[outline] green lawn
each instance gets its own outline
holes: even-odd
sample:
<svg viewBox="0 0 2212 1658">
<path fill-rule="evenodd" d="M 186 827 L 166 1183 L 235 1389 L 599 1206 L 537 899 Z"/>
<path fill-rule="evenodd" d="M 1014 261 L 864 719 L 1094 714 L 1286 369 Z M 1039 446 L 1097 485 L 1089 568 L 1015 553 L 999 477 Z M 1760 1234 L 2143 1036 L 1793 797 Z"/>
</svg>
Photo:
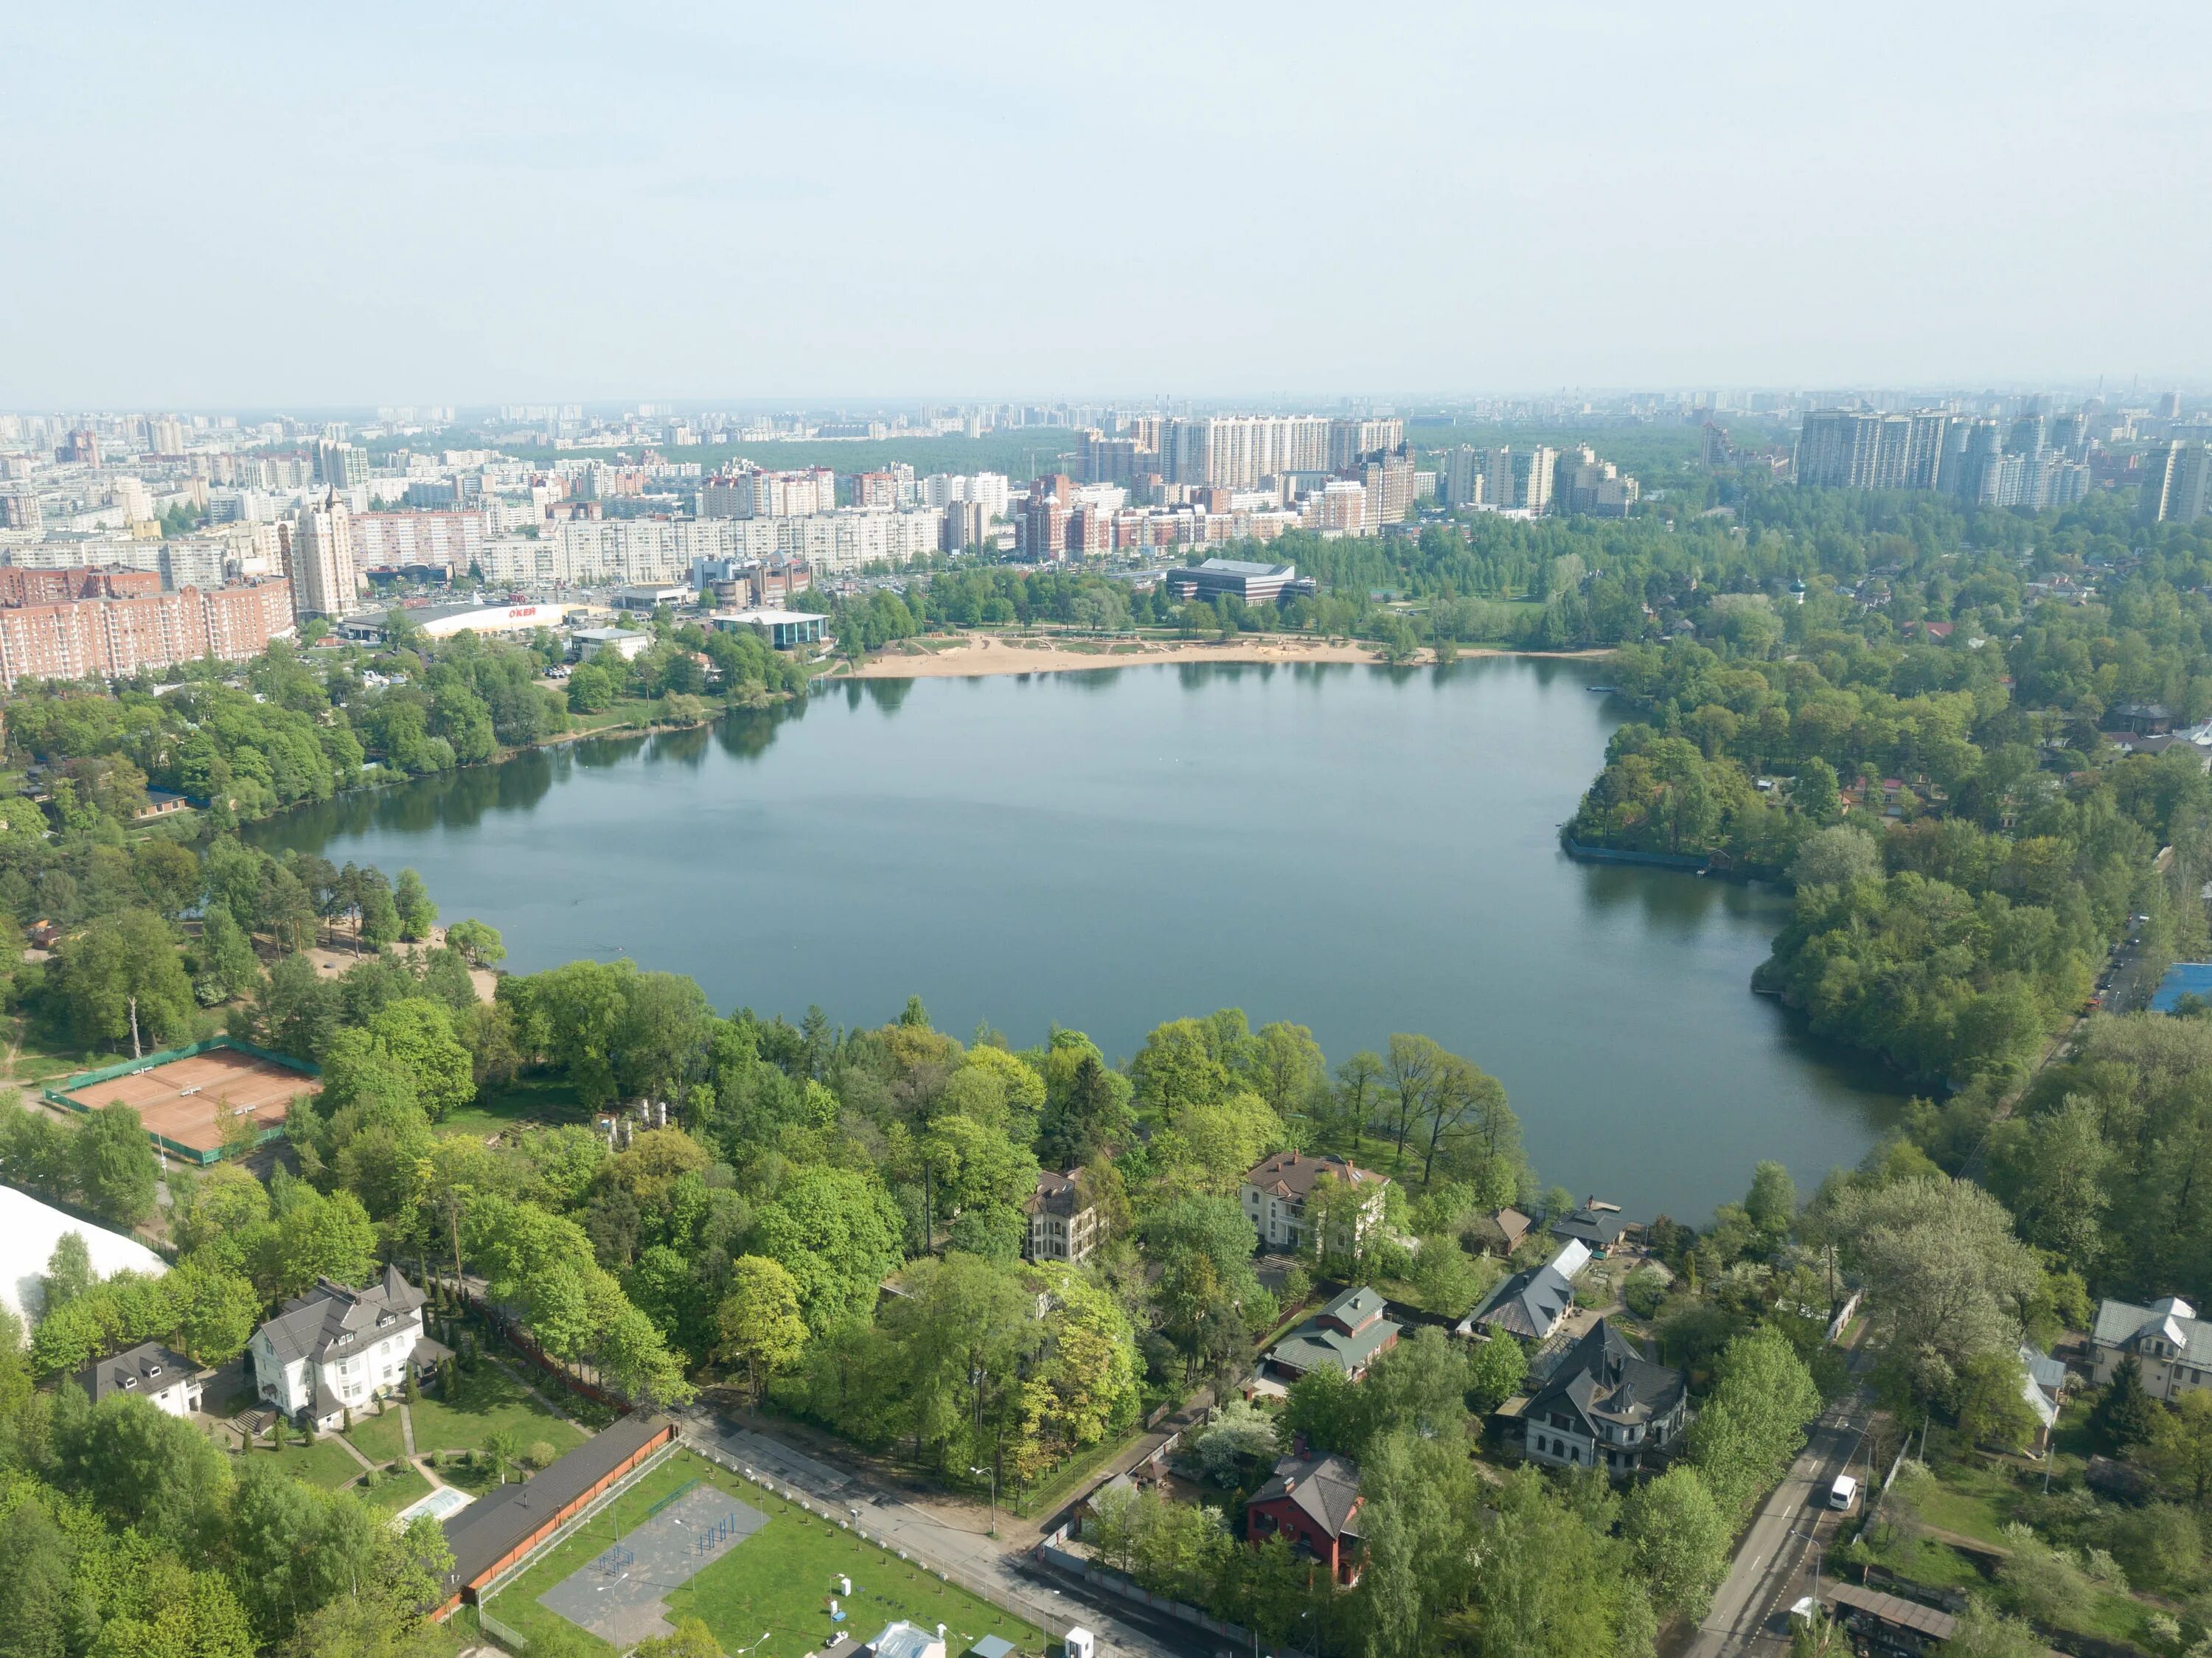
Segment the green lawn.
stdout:
<svg viewBox="0 0 2212 1658">
<path fill-rule="evenodd" d="M 401 1460 L 404 1455 L 404 1436 L 398 1402 L 388 1400 L 381 1415 L 358 1412 L 348 1438 L 371 1460 L 380 1463 Z"/>
<path fill-rule="evenodd" d="M 2006 1543 L 2002 1527 L 2012 1514 L 2016 1488 L 2007 1469 L 1984 1462 L 1978 1457 L 1969 1461 L 1943 1464 L 1931 1469 L 1936 1481 L 1920 1506 L 1921 1518 L 1928 1524 L 2003 1548 Z"/>
<path fill-rule="evenodd" d="M 420 1402 L 410 1407 L 417 1452 L 479 1449 L 489 1434 L 502 1429 L 513 1436 L 518 1452 L 542 1439 L 563 1454 L 589 1436 L 580 1428 L 549 1414 L 506 1370 L 487 1360 L 482 1360 L 458 1378 L 456 1397 L 450 1401 L 434 1395 L 439 1388 L 426 1389 Z M 396 1409 L 371 1426 L 387 1429 L 396 1441 L 399 1425 Z M 365 1453 L 375 1458 L 380 1453 L 363 1444 Z"/>
<path fill-rule="evenodd" d="M 446 1130 L 489 1135 L 509 1127 L 526 1125 L 557 1126 L 570 1123 L 588 1123 L 592 1115 L 580 1101 L 572 1083 L 564 1078 L 518 1078 L 486 1091 L 470 1105 L 451 1114 L 441 1125 Z"/>
<path fill-rule="evenodd" d="M 769 1652 L 804 1651 L 823 1644 L 832 1631 L 825 1607 L 835 1575 L 846 1574 L 854 1581 L 846 1631 L 866 1641 L 893 1619 L 948 1625 L 948 1647 L 960 1652 L 981 1635 L 998 1633 L 1025 1654 L 1043 1653 L 1042 1631 L 929 1573 L 784 1502 L 782 1498 L 682 1449 L 622 1495 L 616 1504 L 523 1572 L 489 1604 L 492 1614 L 528 1637 L 562 1621 L 538 1603 L 537 1597 L 586 1564 L 622 1531 L 635 1527 L 653 1504 L 695 1479 L 706 1482 L 769 1515 L 769 1524 L 669 1596 L 670 1617 L 701 1617 L 726 1649 L 751 1645 L 767 1631 Z M 592 1641 L 592 1650 L 612 1652 L 605 1643 Z"/>
<path fill-rule="evenodd" d="M 328 1491 L 349 1484 L 363 1472 L 359 1463 L 332 1435 L 320 1435 L 313 1447 L 301 1447 L 295 1434 L 281 1453 L 272 1453 L 263 1448 L 251 1454 L 259 1455 L 277 1455 L 287 1473 Z"/>
<path fill-rule="evenodd" d="M 397 1512 L 428 1494 L 432 1488 L 430 1482 L 416 1469 L 403 1462 L 397 1473 L 386 1473 L 374 1490 L 359 1489 L 359 1494 L 371 1505 L 387 1512 Z"/>
</svg>

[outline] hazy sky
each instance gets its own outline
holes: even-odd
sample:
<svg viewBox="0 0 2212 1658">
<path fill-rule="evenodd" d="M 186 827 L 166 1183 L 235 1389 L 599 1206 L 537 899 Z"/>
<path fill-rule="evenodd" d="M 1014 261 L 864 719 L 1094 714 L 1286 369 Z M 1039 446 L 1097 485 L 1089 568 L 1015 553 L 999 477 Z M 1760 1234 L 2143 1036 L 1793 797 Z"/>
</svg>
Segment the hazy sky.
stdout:
<svg viewBox="0 0 2212 1658">
<path fill-rule="evenodd" d="M 2212 5 L 2191 0 L 2121 5 L 1711 3 L 922 5 L 40 5 L 0 0 L 7 200 L 0 232 L 0 407 L 250 406 L 568 398 L 1401 394 L 1609 386 L 2212 380 Z"/>
</svg>

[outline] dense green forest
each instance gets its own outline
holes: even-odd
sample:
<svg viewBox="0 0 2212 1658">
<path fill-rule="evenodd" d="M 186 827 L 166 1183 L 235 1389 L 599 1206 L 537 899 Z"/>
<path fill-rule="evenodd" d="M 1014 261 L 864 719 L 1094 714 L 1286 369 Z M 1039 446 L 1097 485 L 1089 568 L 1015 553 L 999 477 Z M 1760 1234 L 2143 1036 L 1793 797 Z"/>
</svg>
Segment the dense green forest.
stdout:
<svg viewBox="0 0 2212 1658">
<path fill-rule="evenodd" d="M 39 804 L 8 800 L 0 838 L 20 847 L 56 829 L 72 837 L 130 823 L 152 787 L 205 802 L 217 829 L 335 793 L 380 774 L 422 775 L 476 762 L 570 730 L 573 716 L 599 715 L 625 698 L 657 699 L 656 716 L 670 723 L 696 722 L 720 707 L 758 707 L 805 688 L 805 670 L 750 633 L 714 632 L 654 617 L 652 643 L 632 661 L 611 654 L 577 666 L 558 689 L 543 682 L 544 671 L 562 660 L 562 645 L 544 629 L 525 646 L 465 633 L 434 644 L 405 623 L 404 610 L 390 646 L 299 648 L 280 641 L 242 668 L 210 661 L 187 665 L 165 686 L 146 677 L 107 689 L 82 683 L 21 682 L 5 702 L 6 762 L 19 781 L 28 776 Z"/>
</svg>

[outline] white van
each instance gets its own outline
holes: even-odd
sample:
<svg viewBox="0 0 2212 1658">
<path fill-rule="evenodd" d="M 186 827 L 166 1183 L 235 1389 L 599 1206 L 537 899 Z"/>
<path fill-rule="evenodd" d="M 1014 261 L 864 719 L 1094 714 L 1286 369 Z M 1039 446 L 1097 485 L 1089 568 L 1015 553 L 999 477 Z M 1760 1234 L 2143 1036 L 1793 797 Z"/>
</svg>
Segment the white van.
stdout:
<svg viewBox="0 0 2212 1658">
<path fill-rule="evenodd" d="M 1827 1500 L 1830 1509 L 1839 1511 L 1848 1511 L 1854 1507 L 1858 1491 L 1858 1482 L 1851 1475 L 1843 1474 L 1837 1477 L 1831 1486 Z"/>
</svg>

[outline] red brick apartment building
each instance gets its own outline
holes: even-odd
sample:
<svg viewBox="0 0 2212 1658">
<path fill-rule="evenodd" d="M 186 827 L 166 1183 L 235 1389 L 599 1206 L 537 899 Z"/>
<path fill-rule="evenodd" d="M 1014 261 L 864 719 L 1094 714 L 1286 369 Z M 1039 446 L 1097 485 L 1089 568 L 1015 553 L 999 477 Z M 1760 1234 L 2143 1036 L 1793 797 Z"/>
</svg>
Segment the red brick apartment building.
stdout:
<svg viewBox="0 0 2212 1658">
<path fill-rule="evenodd" d="M 0 689 L 11 689 L 21 678 L 113 678 L 205 658 L 239 661 L 258 654 L 272 638 L 289 634 L 295 625 L 289 583 L 280 578 L 204 590 L 191 587 L 164 593 L 155 573 L 118 569 L 32 570 L 0 566 Z"/>
</svg>

